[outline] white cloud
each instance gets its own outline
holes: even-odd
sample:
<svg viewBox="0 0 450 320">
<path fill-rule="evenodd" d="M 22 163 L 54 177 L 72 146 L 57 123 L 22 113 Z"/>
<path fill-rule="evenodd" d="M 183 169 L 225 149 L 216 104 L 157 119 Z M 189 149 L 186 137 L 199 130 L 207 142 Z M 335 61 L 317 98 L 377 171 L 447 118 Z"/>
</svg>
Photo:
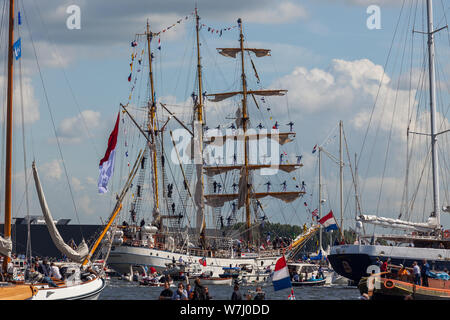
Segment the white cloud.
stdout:
<svg viewBox="0 0 450 320">
<path fill-rule="evenodd" d="M 307 17 L 307 12 L 305 8 L 301 6 L 290 1 L 285 1 L 280 3 L 274 3 L 270 6 L 264 7 L 257 7 L 247 10 L 240 14 L 245 22 L 250 22 L 268 24 L 278 24 L 291 22 L 299 19 L 303 19 Z"/>
<path fill-rule="evenodd" d="M 349 4 L 354 5 L 362 6 L 379 5 L 397 6 L 402 4 L 404 0 L 378 0 L 376 1 L 372 0 L 321 0 L 324 2 L 328 2 L 337 3 L 337 2 Z"/>
<path fill-rule="evenodd" d="M 19 79 L 16 77 L 14 82 L 13 99 L 14 109 L 13 120 L 15 125 L 21 125 L 22 119 L 21 105 L 23 97 L 23 102 L 24 124 L 31 124 L 37 121 L 40 117 L 39 108 L 39 104 L 36 98 L 32 84 L 32 79 L 26 76 L 22 78 L 22 89 L 21 91 Z M 7 80 L 4 76 L 0 76 L 0 87 L 5 88 Z M 2 99 L 3 101 L 2 106 L 6 106 L 6 102 L 7 98 L 6 95 L 2 95 Z M 0 116 L 3 120 L 3 112 Z"/>
<path fill-rule="evenodd" d="M 55 159 L 55 160 L 45 163 L 40 166 L 39 171 L 42 174 L 48 179 L 58 180 L 61 178 L 63 171 L 61 164 L 61 160 L 59 160 Z"/>
<path fill-rule="evenodd" d="M 86 180 L 87 184 L 92 185 L 97 185 L 97 182 L 94 178 L 90 177 L 86 177 Z"/>
<path fill-rule="evenodd" d="M 81 182 L 78 178 L 74 177 L 72 177 L 71 180 L 71 184 L 74 190 L 76 191 L 80 191 L 85 189 Z"/>
<path fill-rule="evenodd" d="M 334 59 L 331 64 L 328 71 L 316 68 L 309 70 L 303 67 L 296 67 L 292 73 L 277 80 L 271 87 L 283 88 L 288 89 L 290 101 L 295 101 L 295 106 L 299 108 L 302 112 L 310 113 L 326 111 L 349 110 L 357 104 L 361 107 L 361 103 L 367 104 L 368 100 L 373 100 L 373 95 L 377 89 L 383 72 L 383 68 L 366 59 L 351 61 L 347 61 Z M 389 78 L 385 77 L 384 83 L 389 83 Z"/>
<path fill-rule="evenodd" d="M 91 201 L 91 200 L 88 195 L 85 195 L 79 198 L 78 199 L 77 203 L 80 209 L 86 214 L 90 215 L 94 213 L 95 211 L 92 206 Z"/>
<path fill-rule="evenodd" d="M 85 110 L 75 117 L 63 119 L 57 129 L 58 136 L 61 142 L 68 143 L 79 143 L 83 141 L 88 135 L 87 130 L 91 131 L 95 128 L 100 124 L 100 113 L 92 110 Z"/>
</svg>

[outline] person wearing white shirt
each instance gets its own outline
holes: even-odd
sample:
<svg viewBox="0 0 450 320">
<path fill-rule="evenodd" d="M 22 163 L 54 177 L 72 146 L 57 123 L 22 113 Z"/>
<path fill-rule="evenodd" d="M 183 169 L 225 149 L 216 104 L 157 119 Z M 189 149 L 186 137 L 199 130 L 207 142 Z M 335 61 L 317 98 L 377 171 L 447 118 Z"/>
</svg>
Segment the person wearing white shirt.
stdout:
<svg viewBox="0 0 450 320">
<path fill-rule="evenodd" d="M 418 262 L 414 261 L 413 266 L 414 282 L 415 284 L 420 285 L 420 268 L 417 263 Z"/>
<path fill-rule="evenodd" d="M 54 279 L 60 280 L 62 277 L 60 273 L 59 267 L 57 266 L 52 262 L 51 265 L 51 277 L 56 278 Z"/>
</svg>

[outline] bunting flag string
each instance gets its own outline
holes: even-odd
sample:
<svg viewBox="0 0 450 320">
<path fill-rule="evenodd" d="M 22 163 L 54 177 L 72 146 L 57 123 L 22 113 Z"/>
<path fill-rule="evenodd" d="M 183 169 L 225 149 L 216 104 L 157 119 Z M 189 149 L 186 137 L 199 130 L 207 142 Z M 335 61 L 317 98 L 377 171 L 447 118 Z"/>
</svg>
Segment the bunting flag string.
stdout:
<svg viewBox="0 0 450 320">
<path fill-rule="evenodd" d="M 204 28 L 209 32 L 212 34 L 219 35 L 217 36 L 221 37 L 223 32 L 232 30 L 233 29 L 238 27 L 239 26 L 234 26 L 222 28 L 219 29 L 208 26 L 205 24 L 201 24 L 200 26 L 200 30 Z"/>
<path fill-rule="evenodd" d="M 176 22 L 160 31 L 156 33 L 152 33 L 153 36 L 159 36 L 163 33 L 164 33 L 174 27 L 178 24 L 180 24 L 185 21 L 189 19 L 191 17 L 195 16 L 195 12 L 193 12 L 189 15 L 185 16 L 185 17 L 178 20 Z"/>
</svg>

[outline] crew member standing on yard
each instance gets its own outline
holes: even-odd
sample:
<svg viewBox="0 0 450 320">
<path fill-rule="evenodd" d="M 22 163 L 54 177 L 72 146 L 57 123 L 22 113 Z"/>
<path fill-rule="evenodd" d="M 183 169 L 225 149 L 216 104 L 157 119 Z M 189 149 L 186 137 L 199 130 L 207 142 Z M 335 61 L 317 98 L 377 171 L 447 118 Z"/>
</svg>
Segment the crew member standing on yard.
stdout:
<svg viewBox="0 0 450 320">
<path fill-rule="evenodd" d="M 430 268 L 429 264 L 428 264 L 426 259 L 423 260 L 423 265 L 421 270 L 422 286 L 428 287 L 429 286 L 428 281 L 428 273 L 430 269 Z"/>
</svg>

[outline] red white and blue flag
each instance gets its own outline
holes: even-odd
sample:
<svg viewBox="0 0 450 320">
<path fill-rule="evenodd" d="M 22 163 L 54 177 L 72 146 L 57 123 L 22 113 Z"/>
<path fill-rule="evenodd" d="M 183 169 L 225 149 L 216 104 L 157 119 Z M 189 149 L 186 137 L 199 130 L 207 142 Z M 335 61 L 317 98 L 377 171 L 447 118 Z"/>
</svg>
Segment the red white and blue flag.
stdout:
<svg viewBox="0 0 450 320">
<path fill-rule="evenodd" d="M 314 154 L 317 150 L 317 146 L 318 148 L 317 143 L 313 148 L 312 153 Z"/>
<path fill-rule="evenodd" d="M 319 221 L 320 225 L 321 223 L 325 229 L 325 231 L 337 230 L 338 228 L 337 224 L 332 211 L 330 211 L 326 216 L 322 217 Z"/>
<path fill-rule="evenodd" d="M 275 268 L 272 279 L 273 284 L 274 288 L 274 291 L 276 291 L 292 287 L 289 273 L 285 258 L 283 255 L 282 257 L 278 259 L 276 263 Z"/>
<path fill-rule="evenodd" d="M 113 173 L 114 169 L 115 150 L 117 142 L 118 133 L 120 116 L 120 112 L 119 111 L 117 118 L 114 128 L 109 137 L 108 142 L 108 146 L 106 152 L 104 156 L 100 161 L 99 168 L 100 173 L 99 176 L 98 185 L 99 193 L 107 193 L 107 184 Z"/>
</svg>

